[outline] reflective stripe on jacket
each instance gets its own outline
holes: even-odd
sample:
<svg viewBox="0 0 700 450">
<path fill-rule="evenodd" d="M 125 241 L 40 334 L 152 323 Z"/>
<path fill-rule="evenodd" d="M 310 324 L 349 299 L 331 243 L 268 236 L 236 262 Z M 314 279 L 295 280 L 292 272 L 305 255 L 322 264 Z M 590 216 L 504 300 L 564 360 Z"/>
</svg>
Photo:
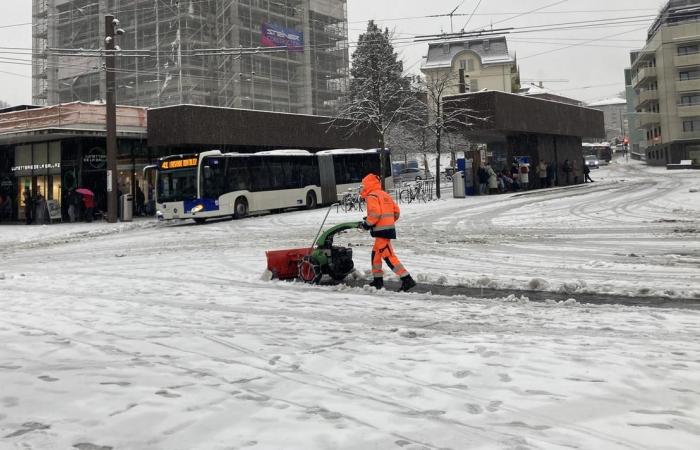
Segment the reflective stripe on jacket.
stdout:
<svg viewBox="0 0 700 450">
<path fill-rule="evenodd" d="M 396 239 L 395 222 L 400 218 L 400 209 L 389 194 L 380 189 L 374 191 L 367 195 L 366 199 L 367 205 L 367 217 L 366 221 L 371 227 L 371 235 L 374 237 L 380 237 L 388 239 Z"/>
</svg>

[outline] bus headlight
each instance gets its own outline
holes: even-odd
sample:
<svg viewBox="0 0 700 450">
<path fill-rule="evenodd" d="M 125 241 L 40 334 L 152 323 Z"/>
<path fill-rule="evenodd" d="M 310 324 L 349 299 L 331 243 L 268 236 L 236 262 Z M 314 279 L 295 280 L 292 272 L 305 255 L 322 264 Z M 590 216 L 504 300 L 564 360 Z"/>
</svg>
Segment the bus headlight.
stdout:
<svg viewBox="0 0 700 450">
<path fill-rule="evenodd" d="M 204 206 L 201 204 L 195 206 L 191 209 L 191 213 L 197 213 L 203 210 L 204 210 Z"/>
</svg>

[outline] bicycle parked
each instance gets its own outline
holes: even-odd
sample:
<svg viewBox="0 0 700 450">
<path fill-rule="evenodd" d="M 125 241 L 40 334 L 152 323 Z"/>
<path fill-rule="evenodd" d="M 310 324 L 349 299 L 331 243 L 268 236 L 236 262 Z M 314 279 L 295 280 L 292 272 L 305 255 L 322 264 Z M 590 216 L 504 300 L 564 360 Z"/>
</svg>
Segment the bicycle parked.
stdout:
<svg viewBox="0 0 700 450">
<path fill-rule="evenodd" d="M 359 191 L 351 191 L 338 196 L 340 197 L 339 201 L 336 206 L 337 213 L 341 208 L 344 212 L 355 211 L 364 211 L 364 200 L 360 195 Z"/>
</svg>

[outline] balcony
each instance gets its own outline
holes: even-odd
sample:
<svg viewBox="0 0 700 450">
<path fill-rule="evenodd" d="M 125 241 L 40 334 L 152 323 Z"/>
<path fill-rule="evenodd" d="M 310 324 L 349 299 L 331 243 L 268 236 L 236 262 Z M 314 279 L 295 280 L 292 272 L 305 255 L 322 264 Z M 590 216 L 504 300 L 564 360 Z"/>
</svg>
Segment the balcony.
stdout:
<svg viewBox="0 0 700 450">
<path fill-rule="evenodd" d="M 660 113 L 650 112 L 640 112 L 636 114 L 636 120 L 635 124 L 637 129 L 652 128 L 654 124 L 659 124 L 661 117 Z"/>
<path fill-rule="evenodd" d="M 638 97 L 638 102 L 636 107 L 639 107 L 651 102 L 658 102 L 659 98 L 658 91 L 656 90 L 644 90 L 646 91 L 641 91 Z"/>
<path fill-rule="evenodd" d="M 695 66 L 700 65 L 700 53 L 695 53 L 691 54 L 679 55 L 674 55 L 674 64 L 676 67 Z"/>
<path fill-rule="evenodd" d="M 637 88 L 641 84 L 646 81 L 656 78 L 657 74 L 656 67 L 644 67 L 640 68 L 637 74 L 633 79 L 632 82 L 633 87 Z"/>
<path fill-rule="evenodd" d="M 700 91 L 700 79 L 693 79 L 689 80 L 682 80 L 676 82 L 676 88 L 677 92 L 681 92 Z"/>
<path fill-rule="evenodd" d="M 686 105 L 678 104 L 678 117 L 700 117 L 700 104 L 694 104 Z"/>
</svg>

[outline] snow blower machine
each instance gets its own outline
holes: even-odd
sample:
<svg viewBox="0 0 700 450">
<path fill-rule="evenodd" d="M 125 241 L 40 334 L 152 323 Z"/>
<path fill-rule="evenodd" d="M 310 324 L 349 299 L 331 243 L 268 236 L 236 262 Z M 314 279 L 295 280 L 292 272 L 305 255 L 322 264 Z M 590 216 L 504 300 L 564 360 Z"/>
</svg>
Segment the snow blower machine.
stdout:
<svg viewBox="0 0 700 450">
<path fill-rule="evenodd" d="M 358 228 L 358 222 L 349 222 L 336 225 L 324 232 L 319 231 L 312 247 L 282 250 L 267 251 L 267 268 L 271 273 L 273 279 L 287 280 L 298 279 L 308 283 L 318 284 L 324 275 L 329 275 L 334 281 L 341 281 L 354 271 L 354 265 L 351 248 L 333 245 L 334 237 L 345 231 Z"/>
<path fill-rule="evenodd" d="M 297 279 L 308 283 L 319 284 L 324 274 L 339 282 L 344 280 L 346 276 L 354 271 L 354 265 L 351 248 L 333 245 L 335 236 L 346 231 L 359 228 L 360 222 L 347 222 L 336 225 L 322 233 L 323 227 L 334 204 L 329 207 L 321 224 L 311 247 L 282 250 L 266 251 L 267 263 L 267 269 L 272 279 L 289 280 Z"/>
</svg>

